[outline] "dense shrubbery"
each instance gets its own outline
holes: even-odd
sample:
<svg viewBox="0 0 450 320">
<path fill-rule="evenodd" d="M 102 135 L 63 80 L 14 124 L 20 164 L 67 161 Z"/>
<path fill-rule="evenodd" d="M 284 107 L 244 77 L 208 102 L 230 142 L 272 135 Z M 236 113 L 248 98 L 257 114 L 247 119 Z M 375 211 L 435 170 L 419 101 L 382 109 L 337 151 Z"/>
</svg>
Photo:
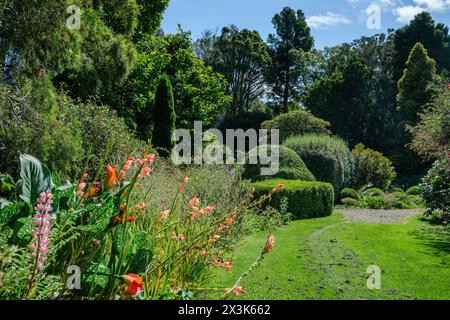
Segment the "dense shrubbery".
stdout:
<svg viewBox="0 0 450 320">
<path fill-rule="evenodd" d="M 283 198 L 287 197 L 287 211 L 293 214 L 293 218 L 312 217 L 320 217 L 332 215 L 334 202 L 334 191 L 332 185 L 328 183 L 318 182 L 308 182 L 292 180 L 285 180 L 280 179 L 276 180 L 270 180 L 258 182 L 252 184 L 255 190 L 255 196 L 258 197 L 269 194 L 276 189 L 282 189 L 272 195 L 264 204 L 269 205 L 276 209 L 280 209 Z"/>
<path fill-rule="evenodd" d="M 249 129 L 259 130 L 264 122 L 271 119 L 271 115 L 265 112 L 259 111 L 252 112 L 241 112 L 235 115 L 231 114 L 224 115 L 223 118 L 218 120 L 217 128 L 224 134 L 226 133 L 226 129 L 242 129 L 245 131 Z"/>
<path fill-rule="evenodd" d="M 123 120 L 117 117 L 116 113 L 106 106 L 98 105 L 94 101 L 78 102 L 72 100 L 64 94 L 56 94 L 50 83 L 41 78 L 35 82 L 31 82 L 17 89 L 7 85 L 0 84 L 0 172 L 8 172 L 17 176 L 19 154 L 24 153 L 32 154 L 48 164 L 50 168 L 65 178 L 82 173 L 83 167 L 91 163 L 96 163 L 100 160 L 108 145 L 114 151 L 107 160 L 114 162 L 124 158 L 133 150 L 140 146 L 140 142 L 130 134 Z"/>
<path fill-rule="evenodd" d="M 254 182 L 257 181 L 277 178 L 291 180 L 315 181 L 315 177 L 308 169 L 302 160 L 294 150 L 281 145 L 278 147 L 273 147 L 279 149 L 279 171 L 275 175 L 269 176 L 261 176 L 261 170 L 262 166 L 261 163 L 255 164 L 249 164 L 248 160 L 244 168 L 243 177 L 245 179 L 249 179 Z M 257 153 L 259 147 L 249 151 L 249 154 Z M 272 150 L 269 145 L 268 150 Z"/>
<path fill-rule="evenodd" d="M 366 148 L 362 144 L 358 144 L 352 151 L 355 166 L 354 169 L 353 186 L 357 189 L 369 184 L 375 187 L 385 190 L 390 186 L 391 182 L 395 179 L 396 175 L 395 171 L 393 170 L 391 161 L 379 152 Z"/>
<path fill-rule="evenodd" d="M 448 221 L 450 217 L 450 157 L 449 155 L 441 159 L 436 161 L 431 169 L 423 180 L 421 187 L 428 211 L 429 214 L 436 212 L 441 215 L 444 220 Z"/>
<path fill-rule="evenodd" d="M 307 135 L 303 136 L 290 137 L 286 140 L 284 145 L 296 151 L 305 163 L 308 168 L 318 181 L 328 182 L 332 184 L 337 195 L 339 194 L 342 189 L 350 185 L 352 176 L 353 166 L 353 160 L 352 155 L 345 142 L 340 138 L 325 136 Z"/>
<path fill-rule="evenodd" d="M 341 193 L 341 204 L 347 207 L 378 209 L 407 209 L 420 208 L 424 206 L 424 200 L 420 195 L 407 194 L 401 190 L 399 191 L 391 191 L 390 193 L 386 193 L 377 188 L 361 188 L 358 192 L 353 189 L 344 189 Z"/>
<path fill-rule="evenodd" d="M 285 114 L 282 114 L 271 120 L 267 121 L 262 124 L 262 128 L 267 130 L 276 129 L 280 129 L 280 140 L 283 141 L 287 138 L 293 136 L 304 135 L 309 134 L 326 135 L 331 133 L 328 128 L 330 126 L 329 122 L 313 116 L 310 112 L 301 110 L 293 111 Z"/>
</svg>

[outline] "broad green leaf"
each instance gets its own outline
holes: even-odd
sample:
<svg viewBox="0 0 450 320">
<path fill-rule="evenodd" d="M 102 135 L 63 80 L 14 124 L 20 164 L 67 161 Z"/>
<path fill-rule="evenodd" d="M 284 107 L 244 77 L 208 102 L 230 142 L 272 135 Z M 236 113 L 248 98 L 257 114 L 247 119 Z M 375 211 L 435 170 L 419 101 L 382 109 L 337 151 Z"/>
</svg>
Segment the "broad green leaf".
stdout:
<svg viewBox="0 0 450 320">
<path fill-rule="evenodd" d="M 28 155 L 21 155 L 20 157 L 21 169 L 20 174 L 22 182 L 22 188 L 20 196 L 21 199 L 29 203 L 34 204 L 36 201 L 40 193 L 46 191 L 50 190 L 54 187 L 50 170 L 37 159 L 35 157 Z"/>
</svg>

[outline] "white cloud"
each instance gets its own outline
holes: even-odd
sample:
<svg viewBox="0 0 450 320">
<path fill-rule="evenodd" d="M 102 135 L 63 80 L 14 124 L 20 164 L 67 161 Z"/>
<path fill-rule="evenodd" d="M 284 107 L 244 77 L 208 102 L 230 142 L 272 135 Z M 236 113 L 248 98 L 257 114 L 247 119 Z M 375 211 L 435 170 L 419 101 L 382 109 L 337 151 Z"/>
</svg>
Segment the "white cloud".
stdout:
<svg viewBox="0 0 450 320">
<path fill-rule="evenodd" d="M 431 11 L 438 11 L 436 12 L 442 11 L 450 7 L 450 1 L 448 0 L 414 0 L 414 3 L 418 6 L 424 6 L 426 10 Z"/>
<path fill-rule="evenodd" d="M 413 19 L 415 15 L 423 11 L 436 12 L 441 12 L 450 9 L 450 0 L 413 0 L 415 6 L 402 6 L 394 9 L 393 12 L 397 17 L 397 21 L 407 23 Z"/>
<path fill-rule="evenodd" d="M 349 24 L 350 22 L 347 18 L 342 15 L 338 14 L 335 14 L 331 12 L 328 12 L 324 15 L 320 15 L 308 17 L 306 21 L 310 27 L 315 29 L 332 27 L 341 24 Z"/>
<path fill-rule="evenodd" d="M 403 7 L 399 7 L 393 10 L 394 13 L 397 17 L 397 21 L 404 23 L 408 23 L 410 21 L 418 14 L 424 11 L 425 11 L 425 9 L 418 6 L 405 6 Z"/>
</svg>

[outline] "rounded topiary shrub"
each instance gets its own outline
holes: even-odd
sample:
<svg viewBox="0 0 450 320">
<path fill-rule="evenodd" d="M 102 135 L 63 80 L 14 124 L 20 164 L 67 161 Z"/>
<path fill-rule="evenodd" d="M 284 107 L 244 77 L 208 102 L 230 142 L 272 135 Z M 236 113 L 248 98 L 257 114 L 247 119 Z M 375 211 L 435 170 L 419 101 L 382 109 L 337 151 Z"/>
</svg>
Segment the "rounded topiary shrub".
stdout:
<svg viewBox="0 0 450 320">
<path fill-rule="evenodd" d="M 287 138 L 291 136 L 295 136 L 309 134 L 327 135 L 332 133 L 328 129 L 330 123 L 322 119 L 318 118 L 314 116 L 309 112 L 301 110 L 293 111 L 288 113 L 282 114 L 271 120 L 267 121 L 262 124 L 262 128 L 270 130 L 273 129 L 278 129 L 280 132 L 280 140 L 283 141 Z"/>
<path fill-rule="evenodd" d="M 335 137 L 312 135 L 298 136 L 288 138 L 284 143 L 285 146 L 294 150 L 302 159 L 308 168 L 318 181 L 328 182 L 332 184 L 337 195 L 339 195 L 342 189 L 350 185 L 353 168 L 353 162 L 352 155 L 344 140 Z"/>
<path fill-rule="evenodd" d="M 414 187 L 410 187 L 406 192 L 406 194 L 411 195 L 420 195 L 422 194 L 422 190 L 417 186 L 412 186 Z"/>
<path fill-rule="evenodd" d="M 269 146 L 265 146 L 269 151 L 269 155 L 271 150 L 279 150 L 279 170 L 275 175 L 269 176 L 265 176 L 261 175 L 261 163 L 255 164 L 249 164 L 249 155 L 247 155 L 247 160 L 242 177 L 245 179 L 249 179 L 253 182 L 258 181 L 277 178 L 289 180 L 316 181 L 316 180 L 313 174 L 308 169 L 303 161 L 295 151 L 284 146 L 280 145 L 281 146 L 274 146 L 273 149 Z M 249 154 L 257 154 L 259 148 L 263 148 L 263 145 L 250 151 Z"/>
<path fill-rule="evenodd" d="M 280 209 L 281 201 L 285 196 L 288 201 L 288 212 L 292 213 L 294 218 L 311 217 L 320 217 L 332 215 L 334 202 L 334 191 L 331 184 L 322 182 L 310 182 L 294 180 L 287 180 L 278 179 L 274 180 L 261 181 L 251 184 L 255 191 L 255 197 L 257 198 L 271 193 L 274 188 L 281 184 L 284 184 L 284 190 L 274 193 L 271 197 L 271 199 L 266 201 L 262 206 L 270 206 L 276 209 Z"/>
<path fill-rule="evenodd" d="M 359 199 L 359 195 L 357 191 L 351 188 L 345 188 L 341 191 L 340 196 L 341 194 L 341 199 L 349 198 L 357 200 Z"/>
<path fill-rule="evenodd" d="M 356 188 L 360 188 L 365 185 L 370 185 L 385 190 L 388 188 L 396 176 L 392 162 L 381 153 L 365 147 L 363 144 L 359 144 L 353 149 L 352 153 L 354 160 L 354 167 L 353 186 Z"/>
<path fill-rule="evenodd" d="M 394 187 L 390 189 L 390 191 L 391 193 L 398 192 L 404 193 L 404 190 L 401 188 L 398 187 Z"/>
</svg>

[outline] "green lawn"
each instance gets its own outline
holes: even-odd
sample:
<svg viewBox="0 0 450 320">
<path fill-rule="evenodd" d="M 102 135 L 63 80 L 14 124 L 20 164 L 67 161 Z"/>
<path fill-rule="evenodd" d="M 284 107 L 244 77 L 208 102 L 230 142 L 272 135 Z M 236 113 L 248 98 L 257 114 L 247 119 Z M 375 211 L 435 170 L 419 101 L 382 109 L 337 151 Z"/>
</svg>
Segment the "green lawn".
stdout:
<svg viewBox="0 0 450 320">
<path fill-rule="evenodd" d="M 275 232 L 276 240 L 273 252 L 266 257 L 258 268 L 241 282 L 246 292 L 241 299 L 450 299 L 450 231 L 441 226 L 435 226 L 416 217 L 410 219 L 408 223 L 391 225 L 346 222 L 340 214 L 325 218 L 295 221 Z M 235 253 L 233 271 L 218 270 L 215 279 L 215 287 L 230 287 L 239 276 L 254 261 L 265 242 L 266 232 L 253 235 L 245 239 Z M 378 265 L 382 270 L 380 290 L 367 290 L 367 279 L 369 275 L 366 271 L 369 265 Z"/>
</svg>

